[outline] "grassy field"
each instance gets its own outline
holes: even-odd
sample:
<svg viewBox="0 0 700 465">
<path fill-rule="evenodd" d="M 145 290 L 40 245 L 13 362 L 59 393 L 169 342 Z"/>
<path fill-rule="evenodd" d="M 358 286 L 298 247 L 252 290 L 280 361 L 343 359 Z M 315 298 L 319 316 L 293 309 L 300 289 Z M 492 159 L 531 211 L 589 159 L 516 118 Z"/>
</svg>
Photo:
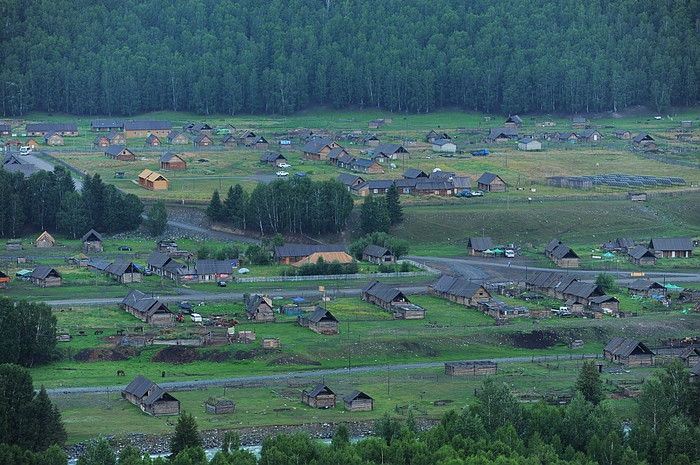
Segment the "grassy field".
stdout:
<svg viewBox="0 0 700 465">
<path fill-rule="evenodd" d="M 586 353 L 600 353 L 611 336 L 623 335 L 654 343 L 660 338 L 695 335 L 700 327 L 700 314 L 683 314 L 680 307 L 668 312 L 622 293 L 615 293 L 626 310 L 640 310 L 638 319 L 543 320 L 535 327 L 530 319 L 515 319 L 510 326 L 495 327 L 492 319 L 472 310 L 427 296 L 412 296 L 412 301 L 428 309 L 426 320 L 394 321 L 387 312 L 339 293 L 327 306 L 340 321 L 341 335 L 323 337 L 295 324 L 295 317 L 279 315 L 277 323 L 255 325 L 244 322 L 242 301 L 208 302 L 197 310 L 206 317 L 217 314 L 238 315 L 243 329 L 256 331 L 257 341 L 251 345 L 227 345 L 197 350 L 200 360 L 189 363 L 153 362 L 162 347 L 127 348 L 121 360 L 109 361 L 120 340 L 115 331 L 142 324 L 115 305 L 55 309 L 60 331 L 85 333 L 57 346 L 55 363 L 31 369 L 35 384 L 51 388 L 124 384 L 139 372 L 157 382 L 227 378 L 331 368 L 349 368 L 347 375 L 277 381 L 264 385 L 228 387 L 226 395 L 237 403 L 237 414 L 215 417 L 204 412 L 203 402 L 210 396 L 223 394 L 224 387 L 174 393 L 186 411 L 196 413 L 202 430 L 242 426 L 372 419 L 399 406 L 414 406 L 418 415 L 437 418 L 446 410 L 473 402 L 472 393 L 482 380 L 475 377 L 448 378 L 442 367 L 394 372 L 352 373 L 359 366 L 542 355 L 562 357 L 549 363 L 501 363 L 498 377 L 524 398 L 549 392 L 569 392 L 580 365 L 567 345 L 571 339 L 584 339 Z M 556 236 L 581 255 L 583 269 L 636 270 L 622 256 L 607 264 L 595 258 L 605 241 L 628 236 L 642 243 L 653 237 L 700 236 L 700 170 L 642 157 L 611 135 L 616 128 L 650 133 L 669 159 L 699 165 L 700 148 L 697 142 L 677 142 L 674 130 L 682 120 L 694 120 L 693 141 L 700 139 L 696 108 L 656 120 L 642 111 L 622 117 L 602 117 L 591 121 L 605 137 L 599 145 L 545 142 L 541 152 L 519 152 L 515 143 L 484 145 L 481 141 L 491 127 L 500 127 L 506 117 L 448 111 L 422 115 L 399 115 L 376 132 L 381 141 L 402 144 L 412 153 L 410 159 L 367 179 L 400 178 L 405 169 L 441 170 L 469 176 L 473 187 L 483 171 L 498 173 L 509 185 L 509 192 L 468 199 L 402 196 L 405 219 L 391 234 L 409 241 L 412 255 L 447 257 L 465 255 L 469 237 L 490 236 L 497 243 L 520 245 L 526 264 L 551 266 L 542 253 L 546 243 Z M 171 204 L 206 204 L 215 188 L 224 195 L 230 186 L 240 184 L 249 192 L 260 179 L 273 179 L 275 169 L 258 163 L 263 151 L 236 149 L 197 150 L 191 146 L 147 150 L 141 141 L 130 141 L 138 159 L 133 163 L 110 160 L 92 146 L 91 119 L 79 118 L 80 137 L 66 139 L 66 146 L 49 153 L 144 200 L 165 199 Z M 171 121 L 176 129 L 190 121 L 205 121 L 214 126 L 232 125 L 264 136 L 277 151 L 279 139 L 291 138 L 289 131 L 304 128 L 336 134 L 341 144 L 355 157 L 371 148 L 348 141 L 347 134 L 368 134 L 367 121 L 393 116 L 377 110 L 337 112 L 312 111 L 288 117 L 210 116 L 164 112 L 139 116 Z M 55 235 L 61 246 L 51 249 L 34 249 L 28 245 L 37 235 L 24 236 L 25 251 L 4 253 L 0 269 L 9 275 L 42 262 L 57 267 L 67 285 L 46 290 L 15 280 L 3 296 L 41 300 L 67 299 L 76 296 L 121 298 L 131 289 L 68 263 L 67 259 L 80 251 L 79 241 Z M 100 434 L 139 432 L 172 433 L 174 420 L 148 417 L 115 393 L 56 397 L 72 443 Z M 640 204 L 621 199 L 628 190 L 605 187 L 582 191 L 545 186 L 545 177 L 591 175 L 606 173 L 684 177 L 687 185 L 646 189 L 653 198 Z M 375 413 L 311 410 L 299 403 L 301 390 L 323 380 L 339 395 L 360 388 L 376 399 Z M 174 295 L 181 291 L 276 293 L 300 288 L 296 283 L 232 284 L 225 288 L 202 284 L 177 287 L 152 275 L 137 288 L 160 295 Z M 144 168 L 158 170 L 161 152 L 173 149 L 189 163 L 187 171 L 166 173 L 171 188 L 164 192 L 146 191 L 133 182 Z M 154 247 L 154 239 L 138 234 L 106 238 L 104 258 L 125 257 L 142 266 Z M 438 156 L 423 138 L 433 129 L 449 133 L 462 151 L 489 147 L 489 157 Z M 333 179 L 346 170 L 301 159 L 300 149 L 283 151 L 291 166 L 289 173 L 303 172 L 315 180 Z M 570 118 L 549 115 L 523 116 L 525 134 L 571 130 Z M 655 269 L 700 269 L 700 253 L 688 260 L 661 259 Z M 170 338 L 202 330 L 188 321 L 175 329 L 161 332 L 158 337 Z M 634 402 L 616 398 L 613 405 L 622 419 L 631 416 Z M 284 274 L 283 267 L 251 267 L 251 277 Z M 282 348 L 270 352 L 259 347 L 262 337 L 280 337 Z M 358 284 L 339 279 L 313 283 L 333 290 Z M 636 369 L 625 375 L 603 375 L 607 378 L 643 379 L 651 369 Z M 29 114 L 28 122 L 67 122 L 75 119 Z M 344 239 L 358 237 L 358 215 L 353 213 Z M 178 238 L 179 248 L 196 252 L 203 242 Z M 95 361 L 76 362 L 76 354 L 92 354 Z M 538 128 L 535 121 L 555 121 L 555 128 Z M 558 304 L 547 300 L 536 304 L 544 307 Z M 443 406 L 433 405 L 436 400 L 453 401 Z M 126 370 L 126 378 L 115 376 L 118 369 Z M 422 281 L 391 279 L 387 283 Z M 126 173 L 124 179 L 114 178 L 117 171 Z M 527 303 L 505 298 L 514 306 Z M 118 251 L 119 246 L 130 246 L 132 251 Z"/>
</svg>

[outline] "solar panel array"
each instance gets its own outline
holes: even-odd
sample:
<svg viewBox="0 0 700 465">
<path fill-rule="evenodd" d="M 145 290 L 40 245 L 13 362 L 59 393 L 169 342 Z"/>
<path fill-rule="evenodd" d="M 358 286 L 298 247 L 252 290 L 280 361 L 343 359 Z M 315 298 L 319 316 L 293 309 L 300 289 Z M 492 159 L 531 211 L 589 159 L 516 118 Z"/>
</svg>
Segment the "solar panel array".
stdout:
<svg viewBox="0 0 700 465">
<path fill-rule="evenodd" d="M 592 176 L 583 176 L 581 178 L 590 179 L 594 185 L 605 185 L 613 187 L 620 187 L 624 188 L 631 187 L 658 186 L 670 186 L 676 184 L 684 185 L 686 182 L 684 178 L 676 177 L 661 177 L 646 175 L 634 175 L 614 173 L 612 174 L 599 174 Z"/>
</svg>

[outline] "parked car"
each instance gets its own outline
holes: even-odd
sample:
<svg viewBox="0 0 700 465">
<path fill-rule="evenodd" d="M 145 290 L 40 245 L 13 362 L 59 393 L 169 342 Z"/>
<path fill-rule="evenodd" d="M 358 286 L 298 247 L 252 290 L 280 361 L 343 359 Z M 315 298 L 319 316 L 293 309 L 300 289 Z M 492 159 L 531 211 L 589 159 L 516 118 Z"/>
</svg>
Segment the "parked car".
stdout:
<svg viewBox="0 0 700 465">
<path fill-rule="evenodd" d="M 482 196 L 485 194 L 481 191 L 479 190 L 477 191 L 472 191 L 471 194 L 473 196 Z"/>
<path fill-rule="evenodd" d="M 278 171 L 277 170 L 276 175 L 280 177 L 285 177 L 289 175 L 290 174 L 286 171 Z"/>
<path fill-rule="evenodd" d="M 287 163 L 281 163 L 277 165 L 279 168 L 291 168 L 291 165 Z"/>
<path fill-rule="evenodd" d="M 250 270 L 247 268 L 241 268 L 237 271 L 239 275 L 240 274 L 245 274 L 250 273 Z"/>
<path fill-rule="evenodd" d="M 147 268 L 145 270 L 144 268 L 143 274 L 146 276 L 151 276 L 153 273 L 151 269 Z"/>
<path fill-rule="evenodd" d="M 485 156 L 489 155 L 490 152 L 486 149 L 482 149 L 478 150 L 476 150 L 469 152 L 474 156 Z"/>
<path fill-rule="evenodd" d="M 221 280 L 217 282 L 217 285 L 220 287 L 225 287 L 227 286 L 227 282 L 225 281 L 221 281 Z"/>
<path fill-rule="evenodd" d="M 120 251 L 130 251 L 132 250 L 131 247 L 127 246 L 119 246 L 118 249 Z"/>
</svg>

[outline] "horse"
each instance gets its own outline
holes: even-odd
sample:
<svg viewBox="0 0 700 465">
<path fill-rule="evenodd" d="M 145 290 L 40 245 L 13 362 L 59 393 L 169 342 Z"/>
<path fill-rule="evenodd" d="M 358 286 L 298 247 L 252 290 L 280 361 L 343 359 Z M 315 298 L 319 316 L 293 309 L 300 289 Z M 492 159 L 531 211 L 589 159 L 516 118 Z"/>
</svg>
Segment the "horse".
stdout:
<svg viewBox="0 0 700 465">
<path fill-rule="evenodd" d="M 125 371 L 120 369 L 121 370 L 117 370 L 117 376 L 125 376 Z"/>
<path fill-rule="evenodd" d="M 140 332 L 142 333 L 143 332 L 143 328 L 142 326 L 138 326 L 134 328 L 134 332 Z"/>
<path fill-rule="evenodd" d="M 103 330 L 96 330 L 95 332 L 94 330 L 94 335 L 99 335 L 103 334 Z"/>
</svg>

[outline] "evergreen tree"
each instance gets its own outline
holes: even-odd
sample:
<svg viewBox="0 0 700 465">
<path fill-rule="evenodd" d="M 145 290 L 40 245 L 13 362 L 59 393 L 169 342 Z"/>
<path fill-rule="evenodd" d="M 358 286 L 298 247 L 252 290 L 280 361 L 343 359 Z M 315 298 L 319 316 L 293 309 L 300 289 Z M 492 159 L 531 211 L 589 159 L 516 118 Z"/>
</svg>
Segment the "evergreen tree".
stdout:
<svg viewBox="0 0 700 465">
<path fill-rule="evenodd" d="M 201 436 L 198 430 L 197 422 L 193 415 L 183 412 L 178 419 L 175 429 L 174 434 L 171 438 L 170 442 L 171 458 L 176 457 L 179 453 L 187 448 L 201 447 L 203 444 Z"/>
<path fill-rule="evenodd" d="M 603 391 L 603 385 L 598 368 L 593 361 L 585 361 L 580 371 L 575 384 L 575 389 L 582 394 L 585 399 L 595 405 L 596 405 L 605 398 Z"/>
<path fill-rule="evenodd" d="M 399 223 L 403 220 L 403 211 L 400 202 L 398 189 L 396 188 L 395 184 L 392 183 L 389 187 L 386 192 L 386 202 L 390 223 L 392 225 Z"/>
<path fill-rule="evenodd" d="M 31 419 L 34 424 L 31 431 L 34 435 L 34 450 L 42 451 L 47 449 L 52 445 L 63 445 L 67 436 L 58 407 L 52 404 L 42 384 L 40 391 L 32 401 L 30 408 L 30 413 Z"/>
<path fill-rule="evenodd" d="M 225 216 L 225 210 L 221 202 L 218 190 L 214 190 L 208 206 L 206 210 L 206 214 L 209 219 L 213 221 L 219 221 L 224 220 Z"/>
<path fill-rule="evenodd" d="M 152 206 L 147 215 L 146 226 L 150 234 L 154 236 L 157 236 L 163 233 L 167 225 L 168 217 L 167 209 L 163 200 L 157 200 Z"/>
<path fill-rule="evenodd" d="M 90 442 L 86 445 L 85 450 L 78 460 L 76 465 L 117 465 L 117 459 L 116 455 L 110 446 L 107 440 L 103 437 L 99 437 L 96 442 Z"/>
</svg>

